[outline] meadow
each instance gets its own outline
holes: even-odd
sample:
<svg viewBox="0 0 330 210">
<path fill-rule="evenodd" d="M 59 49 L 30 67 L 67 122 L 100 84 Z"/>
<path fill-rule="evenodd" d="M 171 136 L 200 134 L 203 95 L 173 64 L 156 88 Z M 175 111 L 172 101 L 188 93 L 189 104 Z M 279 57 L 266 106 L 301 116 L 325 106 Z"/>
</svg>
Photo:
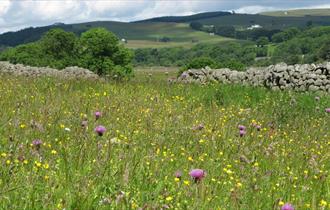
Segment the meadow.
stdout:
<svg viewBox="0 0 330 210">
<path fill-rule="evenodd" d="M 175 74 L 173 69 L 166 74 L 162 70 L 152 74 L 147 71 L 137 71 L 137 77 L 128 82 L 56 80 L 51 78 L 28 79 L 5 76 L 0 77 L 0 209 L 56 209 L 60 210 L 107 209 L 190 209 L 198 210 L 233 209 L 251 210 L 280 209 L 286 202 L 298 209 L 330 209 L 330 152 L 330 135 L 329 130 L 330 114 L 325 111 L 330 105 L 330 96 L 325 94 L 284 92 L 271 91 L 261 88 L 213 84 L 200 86 L 196 85 L 168 84 L 167 78 Z M 191 173 L 193 169 L 202 169 L 202 174 Z"/>
</svg>

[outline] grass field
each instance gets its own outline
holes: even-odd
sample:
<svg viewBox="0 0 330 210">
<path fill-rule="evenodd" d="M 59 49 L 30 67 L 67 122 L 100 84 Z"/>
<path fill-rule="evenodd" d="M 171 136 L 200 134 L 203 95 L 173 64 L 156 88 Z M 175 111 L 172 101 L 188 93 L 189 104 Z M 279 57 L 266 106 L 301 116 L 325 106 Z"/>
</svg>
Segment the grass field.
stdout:
<svg viewBox="0 0 330 210">
<path fill-rule="evenodd" d="M 290 203 L 297 209 L 330 209 L 330 181 L 329 176 L 330 164 L 330 137 L 329 128 L 330 114 L 324 111 L 330 105 L 330 96 L 319 94 L 319 100 L 313 93 L 272 92 L 267 89 L 227 85 L 208 85 L 204 86 L 168 84 L 166 80 L 175 73 L 175 69 L 159 69 L 150 75 L 149 70 L 140 69 L 133 80 L 124 83 L 76 81 L 66 81 L 43 78 L 36 79 L 0 77 L 0 209 L 56 209 L 60 210 L 127 209 L 191 209 L 195 210 L 240 209 L 244 210 L 269 209 L 279 209 L 285 203 Z M 192 178 L 189 174 L 192 169 L 204 169 L 204 177 Z M 102 136 L 93 131 L 100 124 L 107 129 Z M 96 118 L 95 111 L 101 112 L 101 117 Z"/>
<path fill-rule="evenodd" d="M 276 11 L 260 13 L 262 15 L 280 17 L 286 17 L 284 16 L 293 17 L 303 17 L 307 15 L 312 16 L 330 16 L 330 8 L 326 9 L 307 9 L 291 10 L 283 11 L 285 10 L 280 11 Z"/>
</svg>

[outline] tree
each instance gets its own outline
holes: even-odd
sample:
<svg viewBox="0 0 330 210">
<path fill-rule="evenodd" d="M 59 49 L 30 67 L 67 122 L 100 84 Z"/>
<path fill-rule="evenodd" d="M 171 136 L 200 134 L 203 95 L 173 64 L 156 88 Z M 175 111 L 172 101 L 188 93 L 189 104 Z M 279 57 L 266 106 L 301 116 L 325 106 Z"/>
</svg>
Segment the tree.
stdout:
<svg viewBox="0 0 330 210">
<path fill-rule="evenodd" d="M 202 30 L 203 26 L 203 24 L 199 22 L 191 22 L 190 25 L 191 28 L 195 30 Z"/>
<path fill-rule="evenodd" d="M 264 37 L 260 37 L 257 41 L 257 46 L 262 47 L 263 47 L 268 44 L 269 44 L 269 40 L 268 37 L 262 36 Z"/>
<path fill-rule="evenodd" d="M 330 40 L 329 40 L 323 44 L 318 53 L 318 57 L 323 60 L 330 61 Z"/>
<path fill-rule="evenodd" d="M 111 32 L 103 28 L 94 28 L 82 34 L 79 43 L 80 65 L 93 71 L 100 75 L 108 74 L 112 75 L 116 75 L 120 77 L 128 76 L 132 74 L 132 68 L 130 65 L 133 55 L 130 51 L 119 44 L 119 39 Z"/>
<path fill-rule="evenodd" d="M 77 38 L 75 34 L 71 32 L 67 32 L 62 29 L 56 28 L 57 29 L 52 29 L 45 34 L 42 38 L 39 43 L 41 50 L 44 55 L 50 59 L 48 66 L 60 69 L 64 68 L 68 66 L 72 66 L 77 64 L 77 54 L 76 50 Z"/>
<path fill-rule="evenodd" d="M 75 34 L 71 32 L 67 32 L 62 29 L 56 28 L 58 29 L 52 29 L 45 34 L 42 38 L 40 42 L 42 48 L 45 53 L 52 56 L 57 59 L 63 59 L 64 57 L 71 56 L 74 54 L 75 46 L 77 39 L 76 35 Z"/>
<path fill-rule="evenodd" d="M 220 27 L 216 27 L 216 34 L 227 37 L 235 37 L 236 30 L 235 29 L 233 26 L 218 26 Z"/>
</svg>

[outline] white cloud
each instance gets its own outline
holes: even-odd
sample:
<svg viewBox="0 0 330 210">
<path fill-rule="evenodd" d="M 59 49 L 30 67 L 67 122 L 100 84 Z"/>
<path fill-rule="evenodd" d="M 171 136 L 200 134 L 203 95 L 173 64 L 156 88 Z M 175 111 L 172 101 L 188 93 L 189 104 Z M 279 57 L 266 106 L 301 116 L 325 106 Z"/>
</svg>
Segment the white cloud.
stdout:
<svg viewBox="0 0 330 210">
<path fill-rule="evenodd" d="M 5 14 L 6 14 L 6 13 L 10 7 L 11 3 L 10 0 L 1 0 L 0 3 L 0 16 L 1 16 Z"/>
<path fill-rule="evenodd" d="M 238 9 L 235 10 L 236 13 L 240 13 L 255 14 L 262 12 L 275 10 L 280 8 L 271 7 L 267 6 L 263 6 L 255 5 L 254 6 L 250 6 L 242 7 Z"/>
</svg>

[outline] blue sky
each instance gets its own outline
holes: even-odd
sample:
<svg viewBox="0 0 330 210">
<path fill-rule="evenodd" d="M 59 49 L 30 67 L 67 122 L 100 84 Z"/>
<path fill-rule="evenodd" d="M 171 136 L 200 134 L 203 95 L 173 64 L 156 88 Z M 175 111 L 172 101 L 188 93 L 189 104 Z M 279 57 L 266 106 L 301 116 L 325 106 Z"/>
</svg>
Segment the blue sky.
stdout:
<svg viewBox="0 0 330 210">
<path fill-rule="evenodd" d="M 108 20 L 127 21 L 138 20 L 157 16 L 174 15 L 187 15 L 199 12 L 212 11 L 229 11 L 234 10 L 241 13 L 255 13 L 274 10 L 285 9 L 310 8 L 330 8 L 330 0 L 189 0 L 103 0 L 87 0 L 83 1 L 79 0 L 0 0 L 0 32 L 18 30 L 26 27 L 48 25 L 57 22 L 71 23 L 100 20 Z"/>
</svg>

